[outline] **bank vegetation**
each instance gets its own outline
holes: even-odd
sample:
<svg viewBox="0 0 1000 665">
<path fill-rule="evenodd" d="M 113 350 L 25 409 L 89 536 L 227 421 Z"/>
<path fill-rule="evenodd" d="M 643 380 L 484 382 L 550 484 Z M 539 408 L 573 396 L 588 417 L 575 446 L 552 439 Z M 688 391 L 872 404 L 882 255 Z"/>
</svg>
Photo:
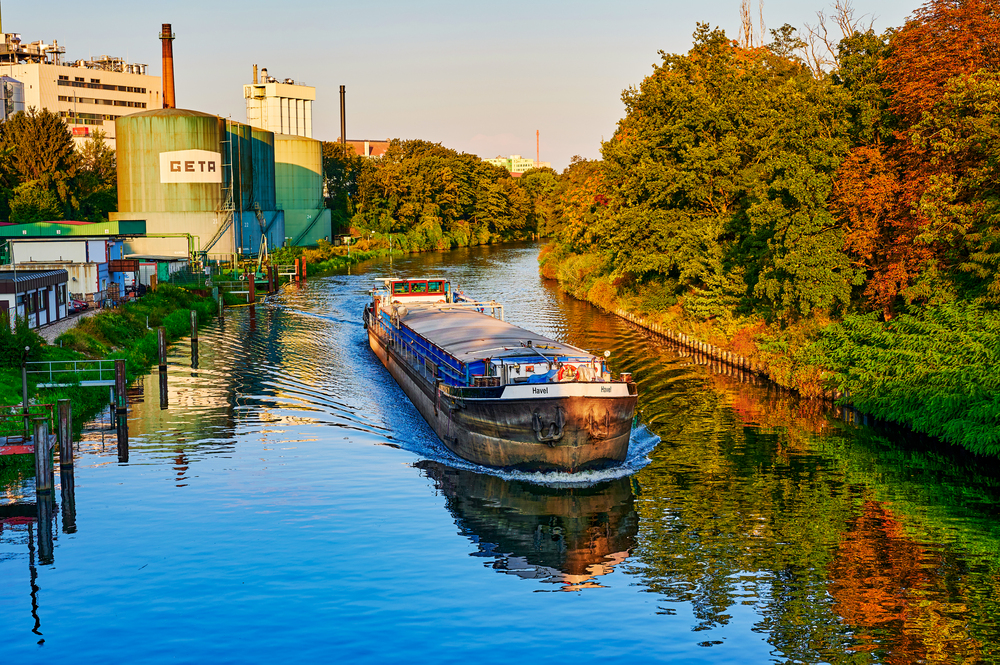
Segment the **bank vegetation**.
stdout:
<svg viewBox="0 0 1000 665">
<path fill-rule="evenodd" d="M 687 54 L 665 54 L 648 77 L 622 94 L 627 112 L 595 161 L 576 159 L 535 206 L 539 230 L 553 238 L 540 257 L 542 275 L 558 280 L 569 293 L 608 309 L 620 308 L 765 364 L 774 379 L 812 396 L 833 388 L 849 394 L 857 408 L 983 454 L 1000 455 L 1000 139 L 1000 3 L 996 0 L 929 0 L 900 27 L 878 34 L 855 20 L 848 7 L 838 18 L 845 31 L 826 70 L 816 66 L 808 45 L 790 25 L 771 32 L 771 44 L 755 47 L 732 40 L 722 31 L 700 23 Z"/>
</svg>

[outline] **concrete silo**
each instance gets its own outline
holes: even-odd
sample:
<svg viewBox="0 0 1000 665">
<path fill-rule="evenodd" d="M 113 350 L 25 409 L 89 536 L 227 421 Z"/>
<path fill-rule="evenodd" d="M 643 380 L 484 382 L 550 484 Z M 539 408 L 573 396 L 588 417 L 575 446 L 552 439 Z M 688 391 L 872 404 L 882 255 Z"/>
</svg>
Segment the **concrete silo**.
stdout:
<svg viewBox="0 0 1000 665">
<path fill-rule="evenodd" d="M 112 220 L 146 220 L 147 237 L 130 242 L 129 253 L 184 256 L 188 251 L 187 235 L 194 236 L 194 247 L 210 254 L 257 254 L 262 233 L 267 236 L 269 246 L 280 245 L 284 238 L 284 216 L 275 208 L 274 183 L 273 133 L 254 130 L 246 125 L 196 111 L 166 108 L 137 113 L 117 119 L 119 212 L 112 214 Z M 175 239 L 156 235 L 186 234 Z"/>
<path fill-rule="evenodd" d="M 276 196 L 277 207 L 284 211 L 286 236 L 289 244 L 302 246 L 315 245 L 319 239 L 331 239 L 331 211 L 326 207 L 323 192 L 322 146 L 320 141 L 300 136 L 276 134 L 274 144 Z"/>
</svg>

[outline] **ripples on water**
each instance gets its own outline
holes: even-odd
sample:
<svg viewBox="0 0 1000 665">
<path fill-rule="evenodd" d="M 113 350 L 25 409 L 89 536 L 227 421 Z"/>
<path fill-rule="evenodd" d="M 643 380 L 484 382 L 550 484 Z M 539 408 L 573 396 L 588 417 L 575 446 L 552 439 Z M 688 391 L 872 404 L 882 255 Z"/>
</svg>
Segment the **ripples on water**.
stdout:
<svg viewBox="0 0 1000 665">
<path fill-rule="evenodd" d="M 56 491 L 52 552 L 46 549 L 30 480 L 9 474 L 0 479 L 6 498 L 0 514 L 0 650 L 5 662 L 68 656 L 75 662 L 101 662 L 124 655 L 143 661 L 283 662 L 291 652 L 304 660 L 486 662 L 622 659 L 686 662 L 987 662 L 999 660 L 1000 534 L 994 515 L 1000 484 L 990 466 L 887 430 L 847 425 L 833 413 L 737 376 L 719 374 L 634 326 L 565 296 L 537 277 L 536 247 L 515 246 L 428 254 L 288 287 L 254 309 L 236 309 L 201 333 L 199 370 L 191 369 L 186 341 L 170 348 L 169 409 L 160 409 L 155 371 L 133 388 L 128 463 L 119 463 L 114 431 L 95 420 L 79 444 L 74 493 Z M 611 351 L 614 371 L 632 371 L 639 383 L 641 421 L 622 467 L 583 474 L 516 474 L 474 466 L 447 451 L 369 350 L 360 318 L 368 287 L 392 271 L 443 275 L 471 293 L 504 302 L 508 320 L 594 352 Z"/>
</svg>

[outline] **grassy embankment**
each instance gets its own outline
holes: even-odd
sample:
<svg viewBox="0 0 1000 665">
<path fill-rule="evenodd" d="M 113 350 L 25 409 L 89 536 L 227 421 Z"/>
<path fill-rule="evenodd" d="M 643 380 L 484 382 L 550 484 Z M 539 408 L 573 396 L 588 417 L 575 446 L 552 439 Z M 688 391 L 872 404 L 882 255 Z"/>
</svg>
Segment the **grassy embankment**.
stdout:
<svg viewBox="0 0 1000 665">
<path fill-rule="evenodd" d="M 41 337 L 21 323 L 13 333 L 0 326 L 0 406 L 21 405 L 20 363 L 24 347 L 29 346 L 28 361 L 102 359 L 125 358 L 129 383 L 148 369 L 157 359 L 156 327 L 164 326 L 170 342 L 190 333 L 190 310 L 196 310 L 200 324 L 210 321 L 216 313 L 216 301 L 176 286 L 164 285 L 155 292 L 115 310 L 107 310 L 79 321 L 77 325 L 61 335 L 53 346 L 45 344 Z M 59 398 L 72 400 L 74 430 L 78 432 L 84 423 L 108 404 L 108 388 L 71 387 L 39 389 L 29 377 L 29 400 L 36 404 L 54 404 Z M 19 431 L 19 421 L 0 423 L 0 433 Z"/>
<path fill-rule="evenodd" d="M 963 447 L 976 454 L 1000 457 L 1000 359 L 1000 313 L 969 302 L 951 302 L 916 308 L 882 322 L 876 314 L 848 314 L 839 319 L 819 314 L 792 322 L 770 321 L 751 313 L 700 318 L 689 313 L 685 300 L 657 283 L 624 289 L 610 276 L 611 271 L 597 254 L 573 255 L 549 244 L 540 254 L 540 271 L 543 277 L 558 280 L 563 291 L 608 311 L 623 310 L 643 317 L 646 321 L 728 350 L 765 367 L 769 379 L 811 398 L 833 389 L 850 395 L 850 403 L 863 412 Z"/>
</svg>

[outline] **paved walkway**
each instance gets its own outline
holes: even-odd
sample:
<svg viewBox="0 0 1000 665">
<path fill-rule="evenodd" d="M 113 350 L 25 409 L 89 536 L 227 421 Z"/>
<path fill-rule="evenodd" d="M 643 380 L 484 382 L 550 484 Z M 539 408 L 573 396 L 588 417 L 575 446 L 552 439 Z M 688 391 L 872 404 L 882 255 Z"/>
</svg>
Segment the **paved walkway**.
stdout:
<svg viewBox="0 0 1000 665">
<path fill-rule="evenodd" d="M 101 310 L 92 308 L 40 328 L 35 331 L 49 344 L 53 344 L 56 338 L 70 328 L 76 325 L 79 320 L 96 314 Z"/>
</svg>

